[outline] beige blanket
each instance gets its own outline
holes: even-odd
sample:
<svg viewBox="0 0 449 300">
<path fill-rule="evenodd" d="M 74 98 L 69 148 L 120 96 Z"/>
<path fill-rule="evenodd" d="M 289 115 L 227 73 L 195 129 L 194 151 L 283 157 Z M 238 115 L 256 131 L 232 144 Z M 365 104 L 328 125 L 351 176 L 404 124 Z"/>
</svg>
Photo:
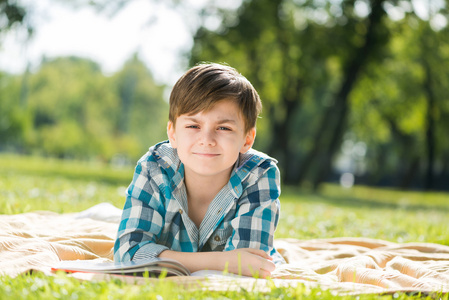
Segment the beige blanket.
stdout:
<svg viewBox="0 0 449 300">
<path fill-rule="evenodd" d="M 336 238 L 332 239 L 308 240 L 282 239 L 276 240 L 276 247 L 286 259 L 288 263 L 277 268 L 273 274 L 273 281 L 277 286 L 303 284 L 310 286 L 318 286 L 338 292 L 347 293 L 382 293 L 400 291 L 449 292 L 449 246 L 435 244 L 421 243 L 398 244 L 385 241 L 365 238 Z M 60 260 L 90 259 L 105 260 L 112 260 L 112 250 L 118 224 L 115 217 L 105 222 L 106 217 L 84 213 L 74 214 L 59 214 L 48 212 L 34 212 L 17 215 L 0 215 L 0 274 L 14 276 L 32 270 L 38 270 L 50 274 L 50 267 Z M 268 287 L 268 280 L 246 278 L 234 280 L 234 285 L 254 286 L 254 280 L 261 287 Z M 209 278 L 208 288 L 223 287 L 222 280 L 229 281 L 230 278 Z M 198 278 L 183 278 L 177 277 L 169 279 L 184 282 L 192 282 Z M 105 211 L 103 206 L 100 211 Z"/>
</svg>

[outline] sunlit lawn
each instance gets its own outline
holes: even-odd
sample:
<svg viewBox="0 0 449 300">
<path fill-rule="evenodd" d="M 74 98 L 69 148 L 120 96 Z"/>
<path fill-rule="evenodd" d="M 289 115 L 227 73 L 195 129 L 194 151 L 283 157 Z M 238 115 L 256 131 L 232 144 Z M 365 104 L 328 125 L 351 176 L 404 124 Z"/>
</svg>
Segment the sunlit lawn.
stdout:
<svg viewBox="0 0 449 300">
<path fill-rule="evenodd" d="M 441 193 L 406 192 L 365 187 L 355 187 L 350 190 L 344 189 L 336 185 L 326 185 L 319 194 L 306 193 L 290 188 L 284 188 L 285 193 L 282 198 L 282 214 L 277 237 L 293 237 L 301 239 L 336 237 L 365 237 L 389 240 L 395 242 L 431 242 L 449 245 L 448 215 L 449 211 L 449 193 Z"/>
<path fill-rule="evenodd" d="M 281 199 L 282 211 L 276 238 L 287 237 L 302 239 L 309 239 L 339 237 L 365 237 L 383 239 L 395 242 L 431 242 L 449 245 L 449 232 L 447 224 L 447 218 L 449 211 L 449 193 L 431 193 L 409 192 L 363 187 L 344 189 L 336 185 L 325 185 L 321 191 L 315 194 L 290 187 L 284 187 Z M 63 162 L 56 160 L 5 155 L 0 155 L 0 214 L 14 214 L 38 210 L 49 210 L 61 213 L 81 211 L 101 202 L 109 202 L 121 208 L 124 201 L 124 191 L 132 177 L 133 166 L 116 169 L 97 163 Z M 11 279 L 7 277 L 0 278 L 0 298 L 57 298 L 74 299 L 93 298 L 124 299 L 139 298 L 144 294 L 147 299 L 190 298 L 262 299 L 266 298 L 293 299 L 304 297 L 311 299 L 332 299 L 336 297 L 328 292 L 303 288 L 274 288 L 270 294 L 253 291 L 225 292 L 186 291 L 174 286 L 167 288 L 168 283 L 162 283 L 158 285 L 136 286 L 119 282 L 103 282 L 99 283 L 81 282 L 65 276 L 47 277 L 39 274 Z M 363 299 L 382 298 L 379 296 L 362 296 Z M 413 297 L 405 295 L 396 295 L 396 299 Z"/>
</svg>

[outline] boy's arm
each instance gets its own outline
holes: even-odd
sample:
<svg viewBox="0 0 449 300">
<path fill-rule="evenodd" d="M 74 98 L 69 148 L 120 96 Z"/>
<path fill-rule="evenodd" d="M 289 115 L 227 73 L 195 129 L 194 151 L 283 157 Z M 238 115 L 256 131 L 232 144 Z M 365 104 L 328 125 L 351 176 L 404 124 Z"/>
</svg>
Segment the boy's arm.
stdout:
<svg viewBox="0 0 449 300">
<path fill-rule="evenodd" d="M 222 271 L 226 270 L 230 273 L 247 276 L 257 276 L 263 278 L 268 277 L 275 268 L 272 258 L 264 251 L 249 248 L 220 252 L 180 252 L 169 250 L 163 251 L 158 257 L 174 259 L 180 262 L 188 268 L 192 272 L 203 270 L 215 270 Z"/>
<path fill-rule="evenodd" d="M 120 222 L 116 241 L 114 247 L 114 260 L 123 262 L 147 257 L 157 257 L 160 253 L 168 248 L 162 245 L 156 244 L 156 239 L 160 234 L 164 225 L 165 208 L 162 203 L 157 185 L 148 176 L 148 170 L 145 164 L 139 162 L 135 170 L 133 180 L 127 191 L 127 197 Z"/>
<path fill-rule="evenodd" d="M 231 222 L 233 232 L 226 245 L 225 250 L 230 250 L 244 248 L 261 249 L 273 257 L 275 262 L 283 262 L 283 258 L 278 254 L 273 245 L 274 233 L 278 224 L 280 209 L 280 204 L 279 200 L 280 192 L 280 177 L 279 170 L 273 162 L 266 161 L 266 166 L 261 166 L 265 171 L 249 186 L 245 189 L 237 203 L 237 209 L 235 218 Z"/>
<path fill-rule="evenodd" d="M 223 252 L 209 252 L 187 253 L 176 252 L 170 250 L 164 251 L 158 256 L 175 259 L 181 262 L 192 272 L 203 269 L 216 270 L 223 270 L 227 269 L 230 273 L 252 276 L 256 274 L 263 278 L 269 276 L 275 268 L 272 255 L 276 256 L 277 252 L 274 250 L 273 243 L 274 232 L 278 224 L 280 206 L 278 198 L 280 194 L 279 171 L 274 163 L 270 163 L 258 179 L 249 186 L 242 194 L 238 201 L 236 215 L 231 224 L 233 228 L 233 232 Z M 276 259 L 282 261 L 282 257 L 276 257 Z"/>
</svg>

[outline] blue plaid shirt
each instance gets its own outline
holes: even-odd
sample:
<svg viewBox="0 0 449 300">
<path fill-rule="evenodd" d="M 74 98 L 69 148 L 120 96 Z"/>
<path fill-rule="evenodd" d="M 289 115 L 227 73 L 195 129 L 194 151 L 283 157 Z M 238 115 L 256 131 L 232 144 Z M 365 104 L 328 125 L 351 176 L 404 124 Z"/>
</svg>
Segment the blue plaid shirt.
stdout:
<svg viewBox="0 0 449 300">
<path fill-rule="evenodd" d="M 251 149 L 246 154 L 241 154 L 231 174 L 229 181 L 211 202 L 199 228 L 189 219 L 186 189 L 184 183 L 184 167 L 175 151 L 167 141 L 155 145 L 138 161 L 132 182 L 127 191 L 127 196 L 114 248 L 114 261 L 128 261 L 158 256 L 163 251 L 169 249 L 182 252 L 217 251 L 225 251 L 240 248 L 262 249 L 273 257 L 275 263 L 282 263 L 283 259 L 273 246 L 273 236 L 278 223 L 280 208 L 280 175 L 276 165 L 277 161 L 262 153 Z"/>
</svg>

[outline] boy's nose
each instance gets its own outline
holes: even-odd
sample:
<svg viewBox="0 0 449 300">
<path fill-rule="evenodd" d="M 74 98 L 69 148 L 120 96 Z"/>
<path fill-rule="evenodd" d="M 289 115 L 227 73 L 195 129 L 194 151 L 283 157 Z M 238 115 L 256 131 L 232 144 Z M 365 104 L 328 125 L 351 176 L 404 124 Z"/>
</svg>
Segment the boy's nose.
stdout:
<svg viewBox="0 0 449 300">
<path fill-rule="evenodd" d="M 208 130 L 203 132 L 201 136 L 200 142 L 202 145 L 213 146 L 214 146 L 216 142 L 215 139 L 215 133 Z"/>
</svg>

